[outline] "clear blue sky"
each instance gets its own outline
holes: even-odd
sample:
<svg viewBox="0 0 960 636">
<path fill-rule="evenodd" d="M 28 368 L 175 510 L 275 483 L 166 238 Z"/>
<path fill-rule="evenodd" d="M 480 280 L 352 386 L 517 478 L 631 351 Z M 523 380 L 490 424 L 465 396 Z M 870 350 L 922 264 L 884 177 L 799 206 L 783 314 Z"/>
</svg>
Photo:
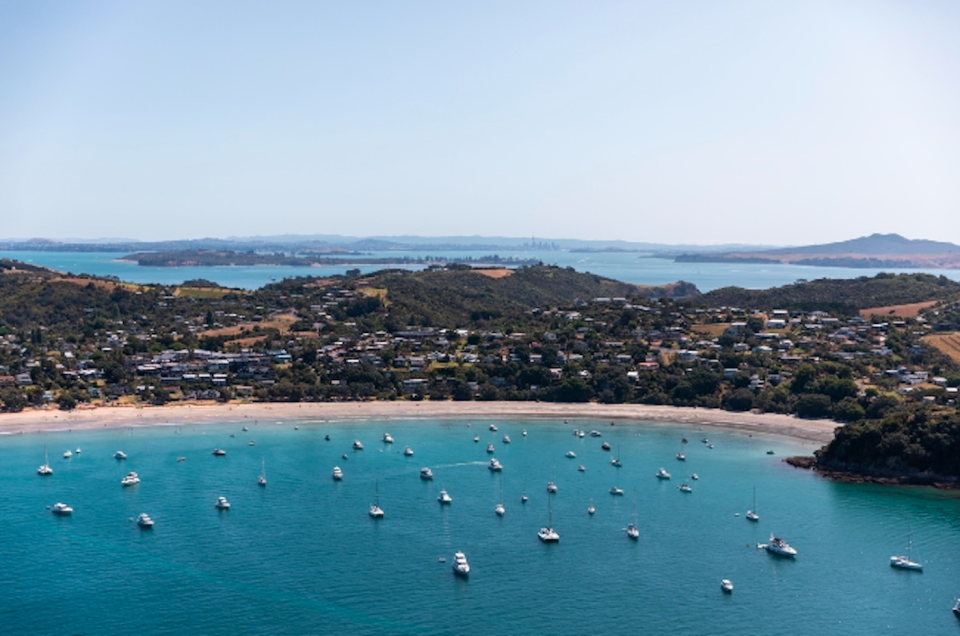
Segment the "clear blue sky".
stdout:
<svg viewBox="0 0 960 636">
<path fill-rule="evenodd" d="M 0 237 L 126 237 L 150 239 L 285 233 L 488 235 L 588 238 L 667 242 L 798 244 L 851 238 L 876 231 L 960 242 L 960 2 L 911 0 L 768 2 L 681 1 L 335 2 L 156 1 L 74 2 L 31 0 L 0 3 Z"/>
</svg>

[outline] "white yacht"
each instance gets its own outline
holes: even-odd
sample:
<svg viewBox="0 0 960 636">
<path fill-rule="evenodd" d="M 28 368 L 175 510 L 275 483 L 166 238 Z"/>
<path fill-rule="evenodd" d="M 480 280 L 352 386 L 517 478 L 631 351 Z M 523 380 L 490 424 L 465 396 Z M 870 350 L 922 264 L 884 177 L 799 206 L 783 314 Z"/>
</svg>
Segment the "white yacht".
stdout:
<svg viewBox="0 0 960 636">
<path fill-rule="evenodd" d="M 585 471 L 585 466 L 581 464 L 579 465 L 578 466 L 578 471 L 583 472 Z"/>
<path fill-rule="evenodd" d="M 119 460 L 123 460 L 127 458 L 127 455 L 122 451 L 118 450 L 115 454 L 114 452 L 114 458 L 118 459 Z"/>
<path fill-rule="evenodd" d="M 502 465 L 496 458 L 492 458 L 488 465 L 489 470 L 494 472 L 498 472 L 502 471 Z"/>
<path fill-rule="evenodd" d="M 688 493 L 692 493 L 692 487 L 685 483 L 683 483 L 677 488 L 681 491 L 679 492 Z"/>
<path fill-rule="evenodd" d="M 433 480 L 434 475 L 431 469 L 426 467 L 420 469 L 420 475 L 421 479 L 428 480 Z"/>
<path fill-rule="evenodd" d="M 390 444 L 394 443 L 394 440 L 390 434 L 385 432 L 383 435 L 382 440 L 384 443 L 388 443 Z"/>
<path fill-rule="evenodd" d="M 220 510 L 226 510 L 230 509 L 230 504 L 224 496 L 219 496 L 215 504 L 215 507 Z"/>
<path fill-rule="evenodd" d="M 728 579 L 723 579 L 721 582 L 721 588 L 723 592 L 729 594 L 733 592 L 733 583 Z"/>
<path fill-rule="evenodd" d="M 770 553 L 791 558 L 797 556 L 797 551 L 783 540 L 771 534 L 769 542 L 763 546 Z"/>
<path fill-rule="evenodd" d="M 684 461 L 686 460 L 686 456 L 681 452 L 678 452 L 676 455 L 676 459 L 680 461 Z"/>
<path fill-rule="evenodd" d="M 58 502 L 51 508 L 51 512 L 56 515 L 65 516 L 71 515 L 73 511 L 73 508 L 65 504 Z"/>
<path fill-rule="evenodd" d="M 452 567 L 455 574 L 463 577 L 467 577 L 470 571 L 470 567 L 465 556 L 462 552 L 455 553 Z"/>
<path fill-rule="evenodd" d="M 81 450 L 78 446 L 75 451 L 75 454 L 81 454 Z"/>
<path fill-rule="evenodd" d="M 559 542 L 560 536 L 552 527 L 552 505 L 550 505 L 550 500 L 548 500 L 548 525 L 540 529 L 538 533 L 539 538 L 543 543 Z"/>
<path fill-rule="evenodd" d="M 623 489 L 621 489 L 615 486 L 614 486 L 610 488 L 609 492 L 611 495 L 618 496 L 622 496 L 624 493 Z"/>
<path fill-rule="evenodd" d="M 448 494 L 446 490 L 441 490 L 437 500 L 442 504 L 449 504 L 453 501 L 452 497 Z"/>
<path fill-rule="evenodd" d="M 479 442 L 480 439 L 478 435 L 475 435 L 473 439 L 473 440 L 475 443 Z"/>
<path fill-rule="evenodd" d="M 546 488 L 548 493 L 557 493 L 558 488 L 556 484 L 552 481 L 548 483 Z"/>
<path fill-rule="evenodd" d="M 576 458 L 576 456 L 575 452 L 571 450 L 566 452 L 565 457 L 570 458 Z"/>
<path fill-rule="evenodd" d="M 414 454 L 412 449 L 408 446 L 407 445 L 402 453 L 406 456 L 411 456 Z"/>
<path fill-rule="evenodd" d="M 340 481 L 343 477 L 343 473 L 339 466 L 335 466 L 332 473 L 332 479 L 336 481 Z"/>
<path fill-rule="evenodd" d="M 46 476 L 52 475 L 54 471 L 49 464 L 46 447 L 45 448 L 45 459 L 44 464 L 38 467 L 37 471 L 39 475 Z"/>
<path fill-rule="evenodd" d="M 226 455 L 226 451 L 222 449 L 218 448 L 215 448 L 212 452 L 213 455 L 218 456 L 224 456 Z"/>
<path fill-rule="evenodd" d="M 597 430 L 591 430 L 589 434 L 593 437 L 601 437 L 602 434 Z"/>
<path fill-rule="evenodd" d="M 498 503 L 495 507 L 494 512 L 499 516 L 504 516 L 505 514 L 505 508 L 503 503 Z"/>
<path fill-rule="evenodd" d="M 508 444 L 511 443 L 511 440 L 508 434 L 503 437 L 503 442 L 504 444 Z"/>
<path fill-rule="evenodd" d="M 522 432 L 522 436 L 527 436 L 527 432 L 526 429 L 523 429 Z"/>
<path fill-rule="evenodd" d="M 759 521 L 759 516 L 756 512 L 756 491 L 754 487 L 753 498 L 753 507 L 747 511 L 745 515 L 748 520 L 756 522 Z"/>
<path fill-rule="evenodd" d="M 122 478 L 121 485 L 125 487 L 134 485 L 140 483 L 140 479 L 137 473 L 132 471 Z"/>
<path fill-rule="evenodd" d="M 145 513 L 141 513 L 137 519 L 137 524 L 142 528 L 148 529 L 154 527 L 154 521 Z"/>
<path fill-rule="evenodd" d="M 71 458 L 73 454 L 72 451 L 68 450 L 64 452 L 63 457 L 65 459 Z"/>
<path fill-rule="evenodd" d="M 913 561 L 907 556 L 899 555 L 901 556 L 894 556 L 890 557 L 890 566 L 895 568 L 921 571 L 923 568 L 922 564 Z"/>
<path fill-rule="evenodd" d="M 363 445 L 359 440 L 355 440 L 352 445 L 354 450 L 363 450 Z"/>
<path fill-rule="evenodd" d="M 586 434 L 585 433 L 585 432 L 581 430 L 578 434 L 578 438 L 584 438 Z"/>
<path fill-rule="evenodd" d="M 486 451 L 488 453 L 494 453 L 495 451 L 493 444 L 488 444 Z"/>
<path fill-rule="evenodd" d="M 662 467 L 657 470 L 656 477 L 662 480 L 667 480 L 671 478 L 671 474 Z"/>
<path fill-rule="evenodd" d="M 626 534 L 627 533 L 628 537 L 634 540 L 638 540 L 640 535 L 639 529 L 637 527 L 634 523 L 630 523 L 625 529 Z"/>
<path fill-rule="evenodd" d="M 495 432 L 498 430 L 496 425 L 494 424 L 490 424 L 489 426 L 489 430 L 493 432 Z"/>
<path fill-rule="evenodd" d="M 608 442 L 604 442 L 601 444 L 601 448 L 606 451 L 607 451 L 611 450 L 611 446 Z"/>
<path fill-rule="evenodd" d="M 593 501 L 588 505 L 587 510 L 588 514 L 591 515 L 595 514 L 596 509 L 592 502 Z"/>
<path fill-rule="evenodd" d="M 691 475 L 691 479 L 694 480 L 698 480 L 699 478 L 698 474 L 696 473 L 695 473 Z"/>
</svg>

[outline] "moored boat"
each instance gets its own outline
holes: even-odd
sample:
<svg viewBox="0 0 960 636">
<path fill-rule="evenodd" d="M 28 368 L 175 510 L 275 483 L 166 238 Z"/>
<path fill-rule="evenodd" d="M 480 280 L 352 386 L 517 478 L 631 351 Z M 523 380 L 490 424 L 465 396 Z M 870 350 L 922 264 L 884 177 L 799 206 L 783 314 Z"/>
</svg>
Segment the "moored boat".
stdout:
<svg viewBox="0 0 960 636">
<path fill-rule="evenodd" d="M 134 485 L 140 483 L 140 479 L 137 473 L 132 471 L 122 478 L 121 485 L 125 487 Z"/>
<path fill-rule="evenodd" d="M 212 452 L 213 455 L 218 456 L 224 456 L 226 455 L 226 451 L 222 449 L 218 448 L 215 448 Z"/>
<path fill-rule="evenodd" d="M 438 499 L 439 503 L 444 505 L 452 503 L 453 499 L 447 492 L 446 490 L 441 490 Z"/>
<path fill-rule="evenodd" d="M 68 516 L 72 514 L 73 508 L 63 503 L 58 502 L 51 508 L 51 512 L 56 515 L 63 516 Z"/>
<path fill-rule="evenodd" d="M 494 472 L 498 472 L 502 471 L 502 465 L 496 458 L 492 458 L 488 465 L 489 470 Z"/>
<path fill-rule="evenodd" d="M 363 450 L 363 445 L 359 440 L 355 440 L 352 446 L 354 450 Z"/>
<path fill-rule="evenodd" d="M 454 573 L 462 577 L 467 577 L 470 572 L 470 567 L 464 553 L 460 552 L 455 552 L 454 559 L 452 566 Z"/>
<path fill-rule="evenodd" d="M 141 513 L 137 519 L 137 524 L 142 528 L 149 529 L 154 526 L 154 521 L 145 513 Z"/>
<path fill-rule="evenodd" d="M 391 444 L 394 443 L 394 439 L 392 437 L 389 433 L 385 432 L 383 435 L 382 440 L 385 443 Z"/>
<path fill-rule="evenodd" d="M 434 475 L 431 469 L 427 467 L 423 467 L 420 471 L 420 475 L 421 479 L 428 480 L 433 480 Z"/>
<path fill-rule="evenodd" d="M 220 510 L 229 510 L 231 506 L 230 504 L 224 496 L 219 496 L 215 504 L 215 507 Z"/>
<path fill-rule="evenodd" d="M 332 472 L 332 479 L 336 481 L 340 481 L 343 477 L 343 473 L 339 466 L 335 466 Z"/>
<path fill-rule="evenodd" d="M 127 455 L 122 451 L 119 450 L 113 454 L 114 458 L 119 460 L 123 460 L 127 458 Z"/>
<path fill-rule="evenodd" d="M 769 542 L 762 547 L 771 553 L 777 555 L 791 558 L 797 556 L 797 551 L 782 539 L 771 534 Z"/>
<path fill-rule="evenodd" d="M 412 456 L 414 453 L 412 449 L 408 446 L 407 445 L 404 449 L 403 454 L 406 456 Z"/>
<path fill-rule="evenodd" d="M 657 472 L 656 475 L 657 478 L 663 480 L 667 480 L 671 478 L 670 473 L 666 471 L 663 467 L 660 467 Z"/>
<path fill-rule="evenodd" d="M 732 593 L 733 589 L 733 582 L 728 579 L 723 579 L 721 582 L 721 588 L 723 592 L 728 594 Z"/>
</svg>

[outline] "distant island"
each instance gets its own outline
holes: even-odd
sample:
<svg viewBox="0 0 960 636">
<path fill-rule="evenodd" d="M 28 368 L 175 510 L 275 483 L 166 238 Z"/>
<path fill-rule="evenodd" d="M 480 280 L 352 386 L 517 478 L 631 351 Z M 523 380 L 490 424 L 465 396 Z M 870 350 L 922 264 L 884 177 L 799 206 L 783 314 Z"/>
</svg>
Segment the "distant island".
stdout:
<svg viewBox="0 0 960 636">
<path fill-rule="evenodd" d="M 872 268 L 960 269 L 960 246 L 951 243 L 926 240 L 911 240 L 896 234 L 874 234 L 870 236 L 840 242 L 818 245 L 757 251 L 715 252 L 706 253 L 700 252 L 681 254 L 675 257 L 675 262 L 718 263 L 769 263 L 802 265 L 823 267 Z"/>
<path fill-rule="evenodd" d="M 214 267 L 237 266 L 277 266 L 302 267 L 370 265 L 375 266 L 404 265 L 439 265 L 458 264 L 484 266 L 497 265 L 514 267 L 537 264 L 539 260 L 493 255 L 478 257 L 443 257 L 421 256 L 374 257 L 355 255 L 347 257 L 327 253 L 303 253 L 294 255 L 282 253 L 239 252 L 230 250 L 181 250 L 164 252 L 141 252 L 125 256 L 118 260 L 136 262 L 138 266 L 151 267 Z"/>
</svg>

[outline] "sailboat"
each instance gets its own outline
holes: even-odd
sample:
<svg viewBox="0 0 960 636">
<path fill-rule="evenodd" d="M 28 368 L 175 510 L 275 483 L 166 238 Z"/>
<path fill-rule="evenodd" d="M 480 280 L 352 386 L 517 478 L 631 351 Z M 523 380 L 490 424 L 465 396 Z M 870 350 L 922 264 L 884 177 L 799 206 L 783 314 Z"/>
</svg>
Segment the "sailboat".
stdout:
<svg viewBox="0 0 960 636">
<path fill-rule="evenodd" d="M 620 446 L 618 443 L 618 450 L 617 455 L 616 457 L 611 459 L 610 461 L 611 465 L 618 468 L 622 466 L 621 462 L 620 461 Z"/>
<path fill-rule="evenodd" d="M 494 510 L 497 515 L 501 517 L 505 515 L 505 508 L 503 502 L 503 490 L 501 482 L 500 491 L 500 496 L 499 501 Z"/>
<path fill-rule="evenodd" d="M 262 466 L 261 473 L 258 478 L 257 482 L 259 486 L 264 487 L 267 485 L 267 481 L 265 477 L 265 460 L 262 459 Z"/>
<path fill-rule="evenodd" d="M 369 515 L 373 518 L 381 518 L 385 515 L 383 511 L 379 505 L 379 482 L 377 478 L 376 485 L 376 498 L 375 503 L 370 506 L 369 511 Z"/>
<path fill-rule="evenodd" d="M 630 539 L 638 540 L 640 535 L 637 525 L 637 499 L 636 490 L 635 488 L 634 496 L 632 522 L 624 529 Z"/>
<path fill-rule="evenodd" d="M 541 541 L 546 543 L 555 542 L 559 542 L 559 534 L 553 529 L 552 518 L 552 499 L 548 498 L 548 525 L 539 529 L 538 536 Z"/>
<path fill-rule="evenodd" d="M 911 557 L 912 539 L 912 531 L 908 533 L 908 544 L 907 555 L 894 556 L 890 557 L 890 566 L 895 568 L 919 571 L 922 571 L 923 567 L 920 563 L 912 561 Z"/>
<path fill-rule="evenodd" d="M 47 449 L 45 444 L 45 460 L 43 465 L 38 468 L 38 474 L 44 476 L 48 476 L 53 474 L 53 470 L 49 464 Z"/>
<path fill-rule="evenodd" d="M 681 445 L 679 450 L 677 454 L 676 455 L 676 459 L 680 461 L 684 461 L 686 460 L 686 456 L 683 452 L 683 441 L 681 441 Z"/>
<path fill-rule="evenodd" d="M 756 522 L 759 521 L 759 516 L 756 512 L 756 490 L 754 486 L 753 493 L 753 507 L 747 511 L 745 516 L 748 520 Z"/>
</svg>

